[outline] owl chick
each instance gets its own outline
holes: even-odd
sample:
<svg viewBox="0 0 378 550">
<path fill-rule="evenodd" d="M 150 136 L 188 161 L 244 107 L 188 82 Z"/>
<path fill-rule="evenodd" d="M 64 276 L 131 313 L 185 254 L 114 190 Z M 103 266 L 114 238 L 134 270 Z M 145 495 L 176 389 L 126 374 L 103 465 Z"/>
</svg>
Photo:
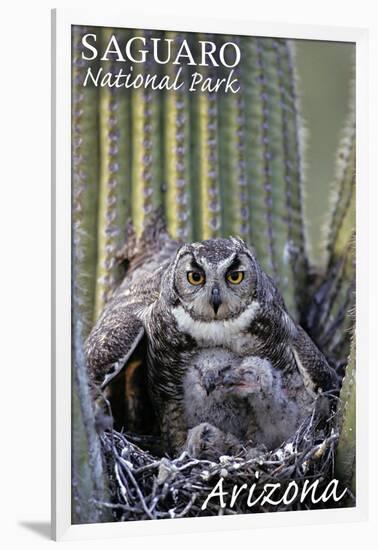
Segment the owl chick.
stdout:
<svg viewBox="0 0 378 550">
<path fill-rule="evenodd" d="M 186 422 L 190 428 L 186 443 L 186 450 L 192 455 L 203 458 L 209 458 L 221 454 L 235 454 L 243 447 L 264 447 L 268 449 L 275 448 L 283 442 L 289 433 L 293 433 L 299 425 L 306 411 L 299 408 L 297 403 L 288 397 L 283 388 L 281 373 L 274 370 L 271 363 L 266 359 L 252 356 L 242 360 L 226 350 L 220 348 L 216 350 L 204 350 L 195 357 L 192 366 L 188 368 L 183 384 Z"/>
</svg>

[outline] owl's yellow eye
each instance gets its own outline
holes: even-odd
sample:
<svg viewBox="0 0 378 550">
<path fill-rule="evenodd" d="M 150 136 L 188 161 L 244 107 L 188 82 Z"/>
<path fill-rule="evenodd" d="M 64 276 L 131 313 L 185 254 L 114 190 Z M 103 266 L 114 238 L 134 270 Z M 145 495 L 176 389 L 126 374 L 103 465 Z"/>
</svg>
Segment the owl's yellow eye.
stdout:
<svg viewBox="0 0 378 550">
<path fill-rule="evenodd" d="M 205 280 L 205 275 L 198 271 L 189 271 L 187 274 L 187 278 L 190 284 L 198 286 L 204 284 Z"/>
<path fill-rule="evenodd" d="M 244 272 L 242 271 L 232 271 L 226 275 L 228 276 L 226 277 L 229 282 L 236 285 L 236 284 L 240 284 L 244 278 Z"/>
</svg>

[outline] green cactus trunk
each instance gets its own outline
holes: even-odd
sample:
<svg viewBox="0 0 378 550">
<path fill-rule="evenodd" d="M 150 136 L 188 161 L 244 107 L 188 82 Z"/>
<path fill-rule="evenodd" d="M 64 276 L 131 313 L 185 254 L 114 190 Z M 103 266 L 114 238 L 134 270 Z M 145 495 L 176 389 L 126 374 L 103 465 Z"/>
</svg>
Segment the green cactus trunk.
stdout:
<svg viewBox="0 0 378 550">
<path fill-rule="evenodd" d="M 131 177 L 130 98 L 123 94 L 121 89 L 104 87 L 100 89 L 99 106 L 99 138 L 100 160 L 97 248 L 96 299 L 95 315 L 96 319 L 101 312 L 111 292 L 114 288 L 117 277 L 115 261 L 115 253 L 123 244 L 125 237 L 124 227 L 126 219 L 131 215 L 131 211 L 129 198 L 131 189 Z M 117 63 L 108 61 L 103 63 L 104 70 L 109 72 L 116 73 L 118 68 Z M 103 44 L 107 44 L 113 32 L 109 29 L 103 29 L 102 34 Z M 125 39 L 128 35 L 124 32 L 120 37 Z"/>
<path fill-rule="evenodd" d="M 354 101 L 352 102 L 351 113 L 343 132 L 341 143 L 338 150 L 336 158 L 336 175 L 332 193 L 332 198 L 333 204 L 328 223 L 326 227 L 326 249 L 328 256 L 328 265 L 334 262 L 336 258 L 341 256 L 349 242 L 356 225 L 355 214 L 355 183 L 356 161 L 356 145 L 355 110 Z"/>
<path fill-rule="evenodd" d="M 338 423 L 340 432 L 339 442 L 336 457 L 335 472 L 336 476 L 350 489 L 354 496 L 356 492 L 356 396 L 356 345 L 354 336 L 351 351 L 340 395 L 340 401 L 338 413 Z"/>
<path fill-rule="evenodd" d="M 98 116 L 99 94 L 97 89 L 82 86 L 84 72 L 81 57 L 81 37 L 91 29 L 73 27 L 72 38 L 73 63 L 72 74 L 72 157 L 73 161 L 72 226 L 73 269 L 72 302 L 72 469 L 72 523 L 95 522 L 110 520 L 110 516 L 96 505 L 95 501 L 104 501 L 108 499 L 107 484 L 103 469 L 100 441 L 95 428 L 93 406 L 84 358 L 84 342 L 95 320 L 96 288 L 96 279 L 98 251 L 96 238 L 98 219 L 98 213 L 101 208 L 101 197 L 99 197 L 100 165 L 98 161 L 99 153 L 99 121 Z"/>
<path fill-rule="evenodd" d="M 350 342 L 353 326 L 353 320 L 350 314 L 355 304 L 355 169 L 356 155 L 355 120 L 351 113 L 343 133 L 340 146 L 337 155 L 336 175 L 332 191 L 332 204 L 324 232 L 326 236 L 324 250 L 326 258 L 326 271 L 319 284 L 319 288 L 307 313 L 307 319 L 305 324 L 320 347 L 330 359 L 338 358 L 346 361 L 350 348 Z"/>
<path fill-rule="evenodd" d="M 72 38 L 73 65 L 72 72 L 72 159 L 73 163 L 72 202 L 73 244 L 77 244 L 80 251 L 75 258 L 77 270 L 77 283 L 81 290 L 81 308 L 84 336 L 88 335 L 94 320 L 97 257 L 97 244 L 96 239 L 97 227 L 99 168 L 99 146 L 98 107 L 99 95 L 97 87 L 82 87 L 85 71 L 85 67 L 81 58 L 81 38 L 90 29 L 73 27 Z"/>
<path fill-rule="evenodd" d="M 130 90 L 131 102 L 131 115 L 132 119 L 131 130 L 132 145 L 131 150 L 132 157 L 131 178 L 131 206 L 132 218 L 137 235 L 140 236 L 148 218 L 152 213 L 155 207 L 161 203 L 161 170 L 160 166 L 161 160 L 161 129 L 160 120 L 161 98 L 151 90 L 142 87 Z M 154 71 L 150 64 L 143 64 L 134 73 L 144 75 Z M 150 31 L 136 31 L 135 36 L 150 36 Z"/>
<path fill-rule="evenodd" d="M 222 230 L 224 235 L 238 235 L 246 241 L 249 241 L 249 212 L 246 164 L 245 136 L 245 97 L 240 94 L 220 94 L 218 99 L 219 107 L 219 123 L 218 127 L 219 143 L 219 165 L 221 194 L 222 220 Z M 239 80 L 241 76 L 240 69 L 235 69 L 235 75 Z M 235 42 L 240 46 L 240 39 Z"/>
<path fill-rule="evenodd" d="M 94 413 L 83 349 L 84 343 L 80 315 L 75 313 L 73 319 L 73 339 L 72 414 L 72 515 L 72 523 L 82 523 L 84 517 L 86 522 L 93 523 L 111 521 L 111 514 L 98 504 L 109 500 L 108 482 L 104 470 L 102 453 L 100 441 L 96 430 Z"/>
<path fill-rule="evenodd" d="M 302 165 L 302 145 L 301 140 L 302 130 L 298 109 L 298 102 L 292 56 L 292 48 L 285 40 L 275 39 L 244 39 L 248 62 L 241 66 L 243 87 L 245 91 L 246 148 L 247 172 L 250 218 L 250 240 L 263 266 L 275 279 L 283 295 L 288 308 L 294 317 L 298 317 L 306 302 L 305 293 L 308 271 L 304 232 L 302 197 L 303 176 Z"/>
<path fill-rule="evenodd" d="M 190 170 L 190 108 L 188 95 L 182 88 L 176 91 L 168 90 L 164 96 L 164 142 L 165 146 L 163 155 L 166 192 L 165 193 L 164 207 L 166 214 L 167 227 L 170 234 L 173 238 L 187 241 L 191 239 L 192 233 L 190 179 L 191 175 Z M 176 65 L 175 70 L 168 64 L 167 74 L 174 81 L 180 70 Z M 184 37 L 173 32 L 165 34 L 167 38 L 181 43 Z M 187 71 L 181 67 L 181 74 L 183 81 L 187 83 Z"/>
</svg>

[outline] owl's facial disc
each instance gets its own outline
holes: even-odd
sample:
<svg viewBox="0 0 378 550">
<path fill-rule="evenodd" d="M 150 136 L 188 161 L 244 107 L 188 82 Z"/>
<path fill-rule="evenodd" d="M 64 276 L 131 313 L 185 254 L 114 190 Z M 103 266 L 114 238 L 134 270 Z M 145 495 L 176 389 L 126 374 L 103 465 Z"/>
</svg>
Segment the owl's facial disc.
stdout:
<svg viewBox="0 0 378 550">
<path fill-rule="evenodd" d="M 219 321 L 236 317 L 243 312 L 253 299 L 254 285 L 255 278 L 249 256 L 242 250 L 235 250 L 232 241 L 225 239 L 216 239 L 187 246 L 178 259 L 175 270 L 174 279 L 174 284 L 177 295 L 183 308 L 190 314 L 193 319 L 204 321 Z"/>
</svg>

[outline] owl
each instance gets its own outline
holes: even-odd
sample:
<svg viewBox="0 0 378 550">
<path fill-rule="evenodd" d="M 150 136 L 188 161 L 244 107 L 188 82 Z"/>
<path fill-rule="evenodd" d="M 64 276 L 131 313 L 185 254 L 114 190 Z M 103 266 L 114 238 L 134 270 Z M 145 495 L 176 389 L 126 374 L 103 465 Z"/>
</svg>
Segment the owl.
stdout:
<svg viewBox="0 0 378 550">
<path fill-rule="evenodd" d="M 211 447 L 214 453 L 234 451 L 250 439 L 254 445 L 273 446 L 290 436 L 304 416 L 310 411 L 318 392 L 331 390 L 337 382 L 334 371 L 307 334 L 290 316 L 275 283 L 263 270 L 254 253 L 240 238 L 216 238 L 194 243 L 183 244 L 170 240 L 158 218 L 147 228 L 139 241 L 132 237 L 120 256 L 130 262 L 125 278 L 114 293 L 86 341 L 86 359 L 92 383 L 103 389 L 124 367 L 142 340 L 146 342 L 147 381 L 152 404 L 158 420 L 166 452 L 173 456 L 185 450 L 197 456 L 206 455 Z"/>
</svg>

